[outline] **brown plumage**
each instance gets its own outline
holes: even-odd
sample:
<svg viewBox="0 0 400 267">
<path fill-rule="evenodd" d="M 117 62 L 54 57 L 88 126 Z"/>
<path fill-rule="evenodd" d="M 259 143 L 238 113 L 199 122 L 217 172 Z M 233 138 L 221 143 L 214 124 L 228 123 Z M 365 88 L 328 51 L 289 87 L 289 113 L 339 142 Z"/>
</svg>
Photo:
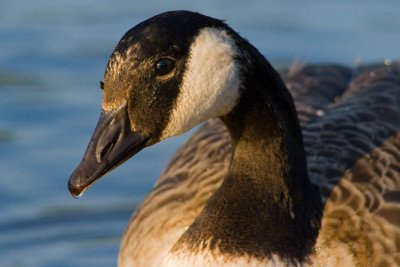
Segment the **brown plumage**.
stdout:
<svg viewBox="0 0 400 267">
<path fill-rule="evenodd" d="M 400 62 L 353 68 L 331 65 L 316 65 L 296 64 L 279 75 L 257 49 L 222 21 L 188 11 L 172 11 L 157 15 L 135 26 L 124 35 L 112 54 L 104 78 L 103 108 L 95 131 L 81 162 L 71 176 L 68 185 L 73 196 L 80 195 L 94 182 L 144 148 L 189 130 L 198 124 L 213 118 L 189 140 L 177 153 L 132 219 L 123 239 L 118 266 L 270 266 L 400 266 Z"/>
<path fill-rule="evenodd" d="M 282 77 L 294 100 L 302 128 L 310 178 L 311 182 L 319 186 L 324 205 L 321 226 L 311 264 L 315 266 L 336 266 L 340 264 L 351 264 L 355 266 L 400 266 L 400 62 L 353 68 L 334 65 L 317 65 L 295 64 L 288 70 L 281 73 Z M 193 135 L 177 152 L 158 180 L 152 192 L 143 202 L 134 215 L 123 238 L 119 261 L 120 265 L 124 265 L 131 258 L 137 259 L 139 266 L 158 262 L 171 248 L 199 214 L 210 197 L 220 185 L 228 169 L 231 158 L 232 148 L 229 135 L 221 121 L 217 119 L 212 119 Z"/>
</svg>

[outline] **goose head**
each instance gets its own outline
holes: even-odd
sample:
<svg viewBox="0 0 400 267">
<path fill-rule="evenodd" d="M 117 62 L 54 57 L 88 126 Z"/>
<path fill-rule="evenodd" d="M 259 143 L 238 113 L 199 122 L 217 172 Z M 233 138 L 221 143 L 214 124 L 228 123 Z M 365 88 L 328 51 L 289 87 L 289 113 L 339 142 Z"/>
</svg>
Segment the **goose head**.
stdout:
<svg viewBox="0 0 400 267">
<path fill-rule="evenodd" d="M 240 97 L 242 85 L 243 64 L 246 60 L 237 44 L 245 41 L 221 21 L 196 13 L 185 11 L 176 11 L 161 14 L 144 21 L 130 30 L 123 36 L 110 57 L 102 85 L 104 91 L 101 114 L 94 133 L 81 162 L 70 178 L 69 189 L 73 196 L 79 196 L 95 181 L 144 148 L 169 137 L 181 134 L 209 118 L 225 116 L 233 110 Z"/>
</svg>

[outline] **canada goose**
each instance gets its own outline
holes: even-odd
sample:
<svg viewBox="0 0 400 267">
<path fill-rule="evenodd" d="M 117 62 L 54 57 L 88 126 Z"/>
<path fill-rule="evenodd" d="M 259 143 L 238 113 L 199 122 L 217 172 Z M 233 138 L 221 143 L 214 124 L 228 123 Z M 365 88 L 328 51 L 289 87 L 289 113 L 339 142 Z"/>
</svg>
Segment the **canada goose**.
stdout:
<svg viewBox="0 0 400 267">
<path fill-rule="evenodd" d="M 400 266 L 400 62 L 353 68 L 334 65 L 295 65 L 279 75 L 255 48 L 222 21 L 188 11 L 165 12 L 138 24 L 124 35 L 110 57 L 104 79 L 104 95 L 100 119 L 82 161 L 68 181 L 71 195 L 78 196 L 95 181 L 142 149 L 169 137 L 183 133 L 200 123 L 208 121 L 175 155 L 149 195 L 134 214 L 123 237 L 119 259 L 119 267 L 137 266 Z"/>
</svg>

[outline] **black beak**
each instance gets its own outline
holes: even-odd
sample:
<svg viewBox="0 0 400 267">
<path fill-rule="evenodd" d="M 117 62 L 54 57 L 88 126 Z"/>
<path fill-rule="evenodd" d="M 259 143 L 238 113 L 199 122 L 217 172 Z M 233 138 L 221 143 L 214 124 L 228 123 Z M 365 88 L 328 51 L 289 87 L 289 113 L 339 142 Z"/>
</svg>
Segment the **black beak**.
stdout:
<svg viewBox="0 0 400 267">
<path fill-rule="evenodd" d="M 149 135 L 143 135 L 136 133 L 131 130 L 126 104 L 119 109 L 114 111 L 102 111 L 97 125 L 93 135 L 85 153 L 79 165 L 70 177 L 68 185 L 69 190 L 72 196 L 79 197 L 93 183 L 104 175 L 124 162 L 145 147 L 150 137 Z"/>
</svg>

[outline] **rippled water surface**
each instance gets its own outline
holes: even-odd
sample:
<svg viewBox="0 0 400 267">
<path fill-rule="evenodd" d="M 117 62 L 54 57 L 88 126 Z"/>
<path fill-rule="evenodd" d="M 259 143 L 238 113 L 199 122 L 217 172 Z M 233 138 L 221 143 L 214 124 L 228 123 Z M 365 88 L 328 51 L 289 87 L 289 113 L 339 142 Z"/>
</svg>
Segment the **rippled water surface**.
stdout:
<svg viewBox="0 0 400 267">
<path fill-rule="evenodd" d="M 189 9 L 224 19 L 257 47 L 276 65 L 289 64 L 294 58 L 314 62 L 330 61 L 351 64 L 355 59 L 368 62 L 389 58 L 400 59 L 400 1 L 365 1 L 361 2 L 356 0 L 323 2 L 315 0 L 291 1 L 225 1 L 137 1 L 85 0 L 81 1 L 59 0 L 12 1 L 0 0 L 0 259 L 0 267 L 89 266 L 115 266 L 120 237 L 133 209 L 149 191 L 156 178 L 174 151 L 186 137 L 175 138 L 144 151 L 96 184 L 79 200 L 71 199 L 66 186 L 68 177 L 79 161 L 89 140 L 100 110 L 101 92 L 98 88 L 107 59 L 116 43 L 125 31 L 147 17 L 171 9 Z"/>
</svg>

